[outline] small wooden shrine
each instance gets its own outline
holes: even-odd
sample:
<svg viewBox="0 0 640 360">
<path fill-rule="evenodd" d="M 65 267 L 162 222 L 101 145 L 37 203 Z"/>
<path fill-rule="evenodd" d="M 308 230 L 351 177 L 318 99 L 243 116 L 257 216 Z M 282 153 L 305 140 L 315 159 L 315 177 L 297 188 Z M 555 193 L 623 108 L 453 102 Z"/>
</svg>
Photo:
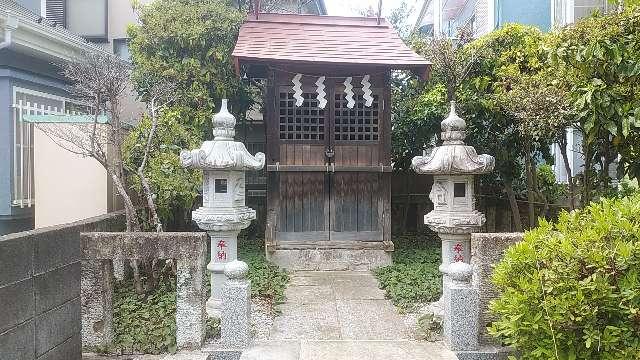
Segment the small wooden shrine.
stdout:
<svg viewBox="0 0 640 360">
<path fill-rule="evenodd" d="M 266 239 L 268 251 L 311 249 L 365 249 L 392 250 L 391 233 L 391 99 L 390 78 L 392 70 L 409 70 L 423 78 L 428 75 L 430 64 L 406 46 L 389 23 L 377 18 L 278 14 L 251 14 L 242 27 L 233 54 L 238 75 L 266 79 L 264 119 L 266 132 L 267 196 L 267 218 Z"/>
</svg>

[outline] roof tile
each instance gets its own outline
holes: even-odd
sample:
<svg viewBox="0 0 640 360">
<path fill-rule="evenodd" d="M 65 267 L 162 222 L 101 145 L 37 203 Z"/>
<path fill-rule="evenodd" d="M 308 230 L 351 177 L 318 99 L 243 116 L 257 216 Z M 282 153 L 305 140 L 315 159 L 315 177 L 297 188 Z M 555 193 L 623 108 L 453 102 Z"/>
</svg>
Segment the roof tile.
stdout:
<svg viewBox="0 0 640 360">
<path fill-rule="evenodd" d="M 407 47 L 394 30 L 383 18 L 379 25 L 376 18 L 278 14 L 260 14 L 257 20 L 251 14 L 241 28 L 233 55 L 239 63 L 253 61 L 274 62 L 327 63 L 344 64 L 377 65 L 395 69 L 410 69 L 423 74 L 427 72 L 430 63 Z"/>
</svg>

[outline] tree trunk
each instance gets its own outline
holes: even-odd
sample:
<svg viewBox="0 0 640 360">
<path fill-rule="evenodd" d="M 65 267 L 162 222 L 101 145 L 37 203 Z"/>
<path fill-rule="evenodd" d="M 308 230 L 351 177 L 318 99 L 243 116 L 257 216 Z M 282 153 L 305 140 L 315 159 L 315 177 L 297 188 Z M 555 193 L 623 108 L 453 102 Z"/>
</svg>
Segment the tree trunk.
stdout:
<svg viewBox="0 0 640 360">
<path fill-rule="evenodd" d="M 119 194 L 123 199 L 125 210 L 126 215 L 127 231 L 141 231 L 141 226 L 136 213 L 135 207 L 130 197 L 126 191 L 122 183 L 120 178 L 116 175 L 112 169 L 108 169 L 108 173 L 109 173 L 113 181 Z"/>
<path fill-rule="evenodd" d="M 519 210 L 514 191 L 513 192 L 512 181 L 504 181 L 504 188 L 509 200 L 515 228 L 518 233 L 523 231 Z"/>
<path fill-rule="evenodd" d="M 151 113 L 152 123 L 145 148 L 142 162 L 137 171 L 149 209 L 153 225 L 155 228 L 156 232 L 163 232 L 163 227 L 158 215 L 156 206 L 153 197 L 153 193 L 146 177 L 144 174 L 144 169 L 151 150 L 152 140 L 157 128 L 157 121 L 155 103 L 155 99 L 151 99 Z"/>
<path fill-rule="evenodd" d="M 534 172 L 532 168 L 531 148 L 529 144 L 526 145 L 525 162 L 527 190 L 528 211 L 529 225 L 530 228 L 534 228 L 536 224 L 535 203 L 535 193 L 537 189 L 534 188 Z"/>
<path fill-rule="evenodd" d="M 410 182 L 412 174 L 408 172 L 406 173 L 405 174 L 405 187 L 406 195 L 403 214 L 402 229 L 403 233 L 407 231 L 408 216 L 409 212 L 410 202 Z"/>
<path fill-rule="evenodd" d="M 575 190 L 575 185 L 573 180 L 572 171 L 569 161 L 567 150 L 567 146 L 568 142 L 565 130 L 562 130 L 562 135 L 558 137 L 558 144 L 563 161 L 565 171 L 567 175 L 568 192 L 569 202 L 569 209 L 573 211 L 576 207 Z"/>
<path fill-rule="evenodd" d="M 584 160 L 583 187 L 583 194 L 581 202 L 581 206 L 588 204 L 591 200 L 591 179 L 592 173 L 591 169 L 592 165 L 592 155 L 591 151 L 586 143 L 585 139 L 584 139 L 587 135 L 583 136 L 583 141 L 582 145 Z"/>
</svg>

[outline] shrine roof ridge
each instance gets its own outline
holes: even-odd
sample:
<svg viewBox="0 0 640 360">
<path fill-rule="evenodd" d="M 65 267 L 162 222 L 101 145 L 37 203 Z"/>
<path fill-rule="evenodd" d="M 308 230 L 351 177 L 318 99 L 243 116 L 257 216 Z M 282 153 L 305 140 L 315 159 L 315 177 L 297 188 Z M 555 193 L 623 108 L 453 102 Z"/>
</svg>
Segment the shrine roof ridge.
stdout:
<svg viewBox="0 0 640 360">
<path fill-rule="evenodd" d="M 376 17 L 346 16 L 315 15 L 313 14 L 290 14 L 268 13 L 259 13 L 257 20 L 254 14 L 248 14 L 246 22 L 254 22 L 291 23 L 306 24 L 329 25 L 354 26 L 363 26 L 387 28 L 391 28 L 391 25 L 387 22 L 385 18 L 380 18 L 380 22 L 379 25 Z"/>
<path fill-rule="evenodd" d="M 374 17 L 350 17 L 278 14 L 260 14 L 256 20 L 252 14 L 241 28 L 233 54 L 237 70 L 239 74 L 241 63 L 276 63 L 366 65 L 401 70 L 413 70 L 424 78 L 428 73 L 431 63 L 408 47 L 402 40 L 390 24 L 382 18 L 379 25 Z"/>
</svg>

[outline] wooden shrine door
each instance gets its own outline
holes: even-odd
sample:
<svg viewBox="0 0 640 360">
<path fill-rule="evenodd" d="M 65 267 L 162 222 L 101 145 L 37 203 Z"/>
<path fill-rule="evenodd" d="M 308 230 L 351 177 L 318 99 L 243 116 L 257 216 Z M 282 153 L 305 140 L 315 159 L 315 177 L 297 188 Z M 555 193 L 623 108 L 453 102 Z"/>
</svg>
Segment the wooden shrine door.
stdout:
<svg viewBox="0 0 640 360">
<path fill-rule="evenodd" d="M 296 99 L 290 85 L 275 86 L 275 122 L 269 125 L 267 167 L 269 174 L 268 207 L 275 212 L 277 224 L 274 239 L 278 244 L 311 244 L 319 242 L 330 242 L 336 244 L 354 241 L 383 241 L 383 213 L 388 212 L 385 202 L 389 200 L 388 178 L 391 167 L 384 155 L 384 131 L 389 131 L 383 124 L 384 101 L 380 91 L 374 91 L 372 105 L 366 106 L 362 91 L 354 88 L 354 106 L 349 108 L 343 85 L 327 79 L 326 90 L 327 103 L 324 109 L 320 108 L 315 86 L 303 85 L 303 103 L 296 107 Z"/>
</svg>

